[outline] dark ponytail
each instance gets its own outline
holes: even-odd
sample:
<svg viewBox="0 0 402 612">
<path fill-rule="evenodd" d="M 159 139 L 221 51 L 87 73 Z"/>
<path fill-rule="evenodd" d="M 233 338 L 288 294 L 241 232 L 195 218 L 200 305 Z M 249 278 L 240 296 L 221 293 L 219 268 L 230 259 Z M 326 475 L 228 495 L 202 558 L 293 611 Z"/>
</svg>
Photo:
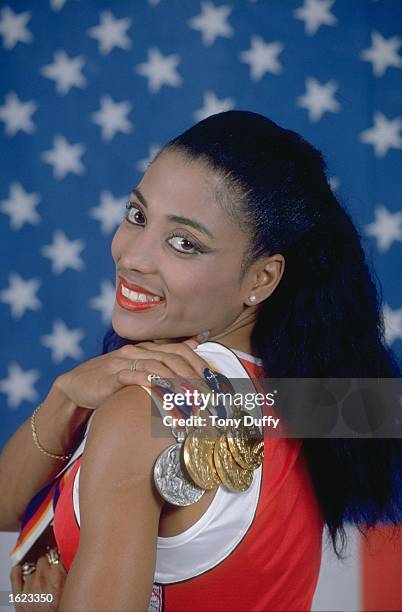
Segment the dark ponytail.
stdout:
<svg viewBox="0 0 402 612">
<path fill-rule="evenodd" d="M 385 377 L 399 377 L 401 371 L 391 351 L 385 346 L 379 291 L 369 271 L 358 233 L 350 218 L 334 196 L 327 180 L 325 163 L 322 154 L 295 132 L 283 129 L 265 117 L 247 111 L 230 111 L 209 117 L 169 143 L 168 147 L 205 162 L 221 175 L 227 193 L 226 205 L 243 226 L 246 218 L 250 237 L 247 265 L 263 254 L 283 253 L 286 263 L 283 278 L 272 295 L 261 305 L 251 339 L 253 351 L 262 359 L 267 377 Z M 317 439 L 305 438 L 303 447 L 317 495 L 334 548 L 337 553 L 345 542 L 344 524 L 350 522 L 358 526 L 372 526 L 382 521 L 395 523 L 402 522 L 402 442 L 398 439 Z"/>
<path fill-rule="evenodd" d="M 172 151 L 188 159 L 204 163 L 222 179 L 216 199 L 232 217 L 238 220 L 249 236 L 249 246 L 244 256 L 243 271 L 261 255 L 283 254 L 286 262 L 284 275 L 274 293 L 260 306 L 251 340 L 253 352 L 262 359 L 266 377 L 316 378 L 321 377 L 400 377 L 401 370 L 392 353 L 385 345 L 379 290 L 368 268 L 358 233 L 348 214 L 333 195 L 326 176 L 326 166 L 322 154 L 297 133 L 282 128 L 262 115 L 244 111 L 229 111 L 208 117 L 168 143 L 158 155 Z M 335 552 L 339 557 L 346 540 L 344 527 L 348 522 L 362 529 L 383 522 L 402 523 L 402 441 L 398 439 L 307 439 L 303 440 L 303 448 L 317 496 Z M 104 353 L 126 343 L 111 330 L 105 336 Z"/>
</svg>

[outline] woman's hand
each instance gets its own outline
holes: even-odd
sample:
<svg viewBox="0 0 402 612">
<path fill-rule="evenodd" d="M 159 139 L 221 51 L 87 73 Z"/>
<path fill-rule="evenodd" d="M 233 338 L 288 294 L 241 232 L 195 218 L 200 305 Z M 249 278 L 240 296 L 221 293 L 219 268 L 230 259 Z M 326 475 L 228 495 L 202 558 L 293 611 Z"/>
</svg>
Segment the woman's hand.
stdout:
<svg viewBox="0 0 402 612">
<path fill-rule="evenodd" d="M 16 612 L 33 612 L 33 610 L 40 610 L 43 612 L 57 612 L 67 573 L 62 563 L 54 564 L 50 565 L 46 556 L 40 556 L 36 563 L 36 570 L 31 574 L 22 579 L 21 564 L 15 565 L 12 569 L 10 575 L 13 596 L 15 602 L 15 597 L 19 595 L 22 601 L 18 601 L 14 604 Z M 40 603 L 40 597 L 34 597 L 39 594 L 47 595 L 52 595 L 52 601 Z M 31 594 L 33 600 L 29 600 L 28 594 Z"/>
<path fill-rule="evenodd" d="M 91 409 L 95 409 L 109 397 L 124 386 L 133 385 L 139 385 L 152 386 L 147 378 L 150 373 L 154 373 L 166 378 L 182 377 L 189 378 L 202 378 L 204 368 L 208 367 L 208 363 L 197 355 L 193 350 L 198 344 L 197 339 L 191 339 L 181 342 L 161 343 L 160 341 L 142 342 L 135 345 L 126 345 L 116 350 L 89 360 L 57 378 L 54 384 L 63 391 L 66 396 L 78 406 Z M 135 360 L 135 371 L 129 370 Z"/>
</svg>

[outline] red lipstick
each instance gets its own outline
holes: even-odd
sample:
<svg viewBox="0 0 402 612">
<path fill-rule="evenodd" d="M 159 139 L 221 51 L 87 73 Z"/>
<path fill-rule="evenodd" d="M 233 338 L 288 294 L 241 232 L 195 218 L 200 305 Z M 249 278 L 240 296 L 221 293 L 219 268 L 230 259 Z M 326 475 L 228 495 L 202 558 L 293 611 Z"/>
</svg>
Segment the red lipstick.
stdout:
<svg viewBox="0 0 402 612">
<path fill-rule="evenodd" d="M 138 312 L 139 311 L 152 309 L 158 306 L 165 301 L 162 297 L 138 285 L 128 282 L 122 277 L 118 276 L 118 285 L 116 293 L 116 300 L 119 305 L 126 310 Z M 122 293 L 122 287 L 134 292 L 148 296 L 150 298 L 159 298 L 158 300 L 148 301 L 142 301 L 134 299 Z"/>
</svg>

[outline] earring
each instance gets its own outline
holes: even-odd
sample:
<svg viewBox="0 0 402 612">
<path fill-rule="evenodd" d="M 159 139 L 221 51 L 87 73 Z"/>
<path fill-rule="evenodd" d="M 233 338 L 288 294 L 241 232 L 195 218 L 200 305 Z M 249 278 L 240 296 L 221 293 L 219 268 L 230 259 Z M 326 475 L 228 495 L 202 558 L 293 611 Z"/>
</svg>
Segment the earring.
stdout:
<svg viewBox="0 0 402 612">
<path fill-rule="evenodd" d="M 249 301 L 254 303 L 256 300 L 257 299 L 255 295 L 253 294 L 249 296 Z"/>
</svg>

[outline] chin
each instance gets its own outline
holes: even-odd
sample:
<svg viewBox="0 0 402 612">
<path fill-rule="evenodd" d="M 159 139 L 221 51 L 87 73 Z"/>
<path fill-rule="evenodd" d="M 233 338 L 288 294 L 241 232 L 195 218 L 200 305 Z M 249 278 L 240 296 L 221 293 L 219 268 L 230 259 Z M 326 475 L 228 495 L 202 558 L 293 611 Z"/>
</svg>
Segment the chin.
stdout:
<svg viewBox="0 0 402 612">
<path fill-rule="evenodd" d="M 133 333 L 133 322 L 127 321 L 123 313 L 117 311 L 117 307 L 115 303 L 113 310 L 111 324 L 114 330 L 120 337 L 125 338 L 131 340 L 137 340 Z"/>
<path fill-rule="evenodd" d="M 134 321 L 132 315 L 129 313 L 125 314 L 115 305 L 113 309 L 111 324 L 114 330 L 120 337 L 128 340 L 143 341 L 153 340 L 160 337 L 160 333 L 147 329 L 143 322 L 138 322 Z"/>
</svg>

